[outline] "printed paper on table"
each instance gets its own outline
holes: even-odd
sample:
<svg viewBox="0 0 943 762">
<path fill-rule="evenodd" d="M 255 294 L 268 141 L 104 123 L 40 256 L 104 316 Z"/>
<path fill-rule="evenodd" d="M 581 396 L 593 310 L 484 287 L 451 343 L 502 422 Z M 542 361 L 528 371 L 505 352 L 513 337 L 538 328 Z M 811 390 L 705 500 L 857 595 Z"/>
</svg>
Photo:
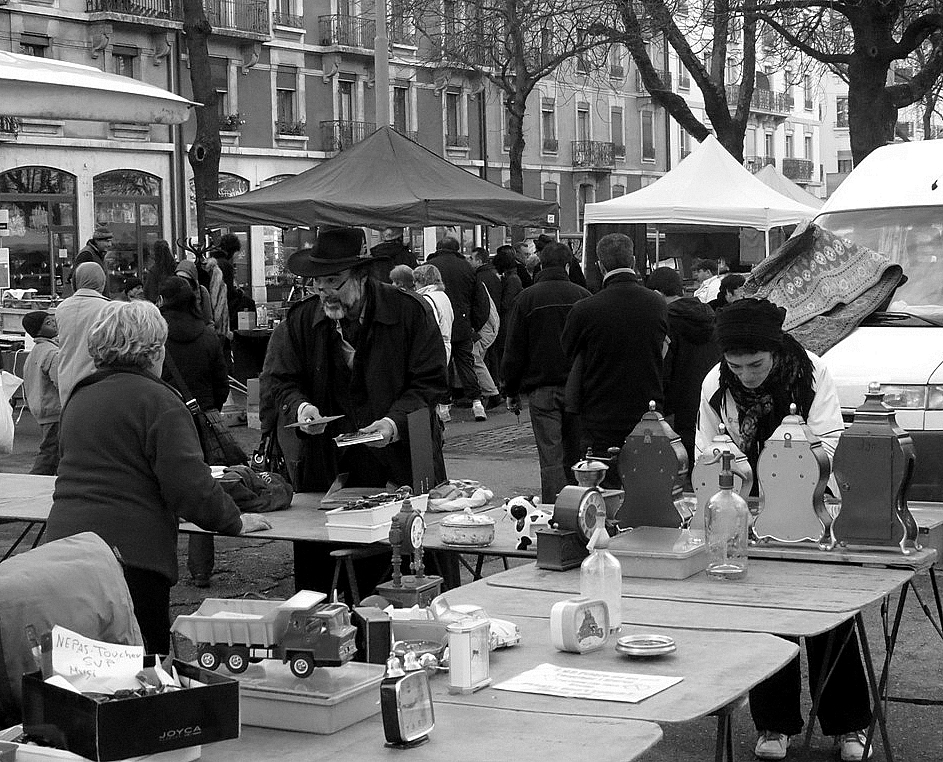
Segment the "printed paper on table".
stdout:
<svg viewBox="0 0 943 762">
<path fill-rule="evenodd" d="M 509 691 L 559 696 L 563 697 L 602 700 L 629 703 L 637 703 L 658 693 L 682 681 L 682 677 L 661 676 L 599 671 L 560 667 L 545 663 L 494 686 L 496 689 Z"/>
</svg>

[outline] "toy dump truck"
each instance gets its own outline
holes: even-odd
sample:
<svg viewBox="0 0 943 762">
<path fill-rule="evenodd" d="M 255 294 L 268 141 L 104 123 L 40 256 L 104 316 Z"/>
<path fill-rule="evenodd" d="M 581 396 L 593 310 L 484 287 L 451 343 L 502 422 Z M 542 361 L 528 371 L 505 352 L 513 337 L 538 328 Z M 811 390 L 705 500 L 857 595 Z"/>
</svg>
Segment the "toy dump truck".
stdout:
<svg viewBox="0 0 943 762">
<path fill-rule="evenodd" d="M 340 666 L 351 660 L 356 652 L 356 628 L 351 625 L 349 611 L 342 603 L 323 603 L 326 595 L 312 591 L 301 591 L 288 600 L 206 599 L 194 614 L 177 616 L 171 630 L 185 636 L 198 646 L 198 664 L 205 669 L 214 670 L 223 662 L 232 673 L 243 673 L 250 663 L 268 659 L 278 659 L 288 664 L 292 673 L 299 678 L 309 677 L 316 666 Z"/>
</svg>

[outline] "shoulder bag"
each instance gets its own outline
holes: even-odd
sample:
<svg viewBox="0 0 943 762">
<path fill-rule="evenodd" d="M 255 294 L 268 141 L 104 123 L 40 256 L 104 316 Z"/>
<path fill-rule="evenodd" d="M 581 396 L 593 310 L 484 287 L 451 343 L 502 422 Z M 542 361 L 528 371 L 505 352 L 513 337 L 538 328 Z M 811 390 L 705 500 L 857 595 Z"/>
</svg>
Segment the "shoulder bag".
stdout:
<svg viewBox="0 0 943 762">
<path fill-rule="evenodd" d="M 203 411 L 192 395 L 168 352 L 164 361 L 171 374 L 175 386 L 182 396 L 187 407 L 193 417 L 198 432 L 206 463 L 210 465 L 243 465 L 247 463 L 248 458 L 223 421 L 218 410 L 213 409 Z"/>
</svg>

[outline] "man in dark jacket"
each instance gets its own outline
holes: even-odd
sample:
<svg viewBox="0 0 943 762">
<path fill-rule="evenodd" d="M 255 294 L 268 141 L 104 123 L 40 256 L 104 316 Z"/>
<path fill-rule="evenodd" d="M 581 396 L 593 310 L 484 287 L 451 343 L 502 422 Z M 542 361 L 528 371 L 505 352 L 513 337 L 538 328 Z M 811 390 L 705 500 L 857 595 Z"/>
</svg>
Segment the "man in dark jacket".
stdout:
<svg viewBox="0 0 943 762">
<path fill-rule="evenodd" d="M 604 455 L 609 447 L 620 447 L 654 400 L 659 408 L 663 406 L 662 362 L 668 328 L 667 307 L 663 298 L 645 288 L 634 269 L 635 263 L 632 240 L 624 234 L 610 234 L 599 240 L 596 251 L 599 267 L 603 276 L 603 287 L 599 292 L 575 305 L 567 319 L 562 338 L 563 350 L 569 360 L 577 365 L 578 376 L 571 381 L 577 388 L 582 447 L 591 447 L 594 453 Z"/>
<path fill-rule="evenodd" d="M 570 282 L 566 270 L 571 255 L 567 246 L 551 242 L 540 250 L 541 267 L 532 286 L 522 292 L 511 311 L 505 350 L 502 362 L 502 375 L 509 406 L 519 408 L 519 394 L 528 394 L 530 415 L 540 462 L 542 503 L 553 504 L 560 490 L 568 483 L 574 483 L 571 467 L 580 457 L 579 433 L 576 416 L 565 409 L 565 386 L 572 362 L 564 355 L 560 340 L 567 317 L 575 303 L 590 296 L 590 292 Z"/>
<path fill-rule="evenodd" d="M 476 373 L 482 395 L 486 399 L 485 406 L 489 409 L 503 402 L 496 385 L 500 360 L 492 351 L 500 328 L 500 315 L 499 308 L 503 287 L 502 280 L 484 247 L 474 247 L 465 259 L 471 264 L 475 271 L 476 278 L 481 286 L 487 291 L 494 307 L 494 312 L 486 323 L 473 347 Z"/>
<path fill-rule="evenodd" d="M 475 419 L 481 421 L 486 420 L 486 413 L 481 398 L 481 391 L 474 367 L 473 345 L 479 331 L 488 319 L 490 309 L 486 292 L 479 285 L 472 267 L 461 255 L 459 241 L 448 237 L 439 242 L 435 252 L 427 259 L 426 264 L 436 265 L 440 273 L 453 309 L 454 316 L 451 339 L 452 363 L 466 398 L 471 401 Z"/>
<path fill-rule="evenodd" d="M 586 280 L 579 261 L 570 249 L 569 254 L 567 271 L 569 280 L 573 283 L 587 289 Z M 540 234 L 535 241 L 535 246 L 538 256 L 542 249 L 549 244 L 556 242 L 555 238 L 547 234 Z"/>
<path fill-rule="evenodd" d="M 407 415 L 423 409 L 428 414 L 436 483 L 446 479 L 440 427 L 435 416 L 435 405 L 447 392 L 444 344 L 425 301 L 369 276 L 372 263 L 360 229 L 344 228 L 320 232 L 315 247 L 297 250 L 288 261 L 289 270 L 298 276 L 312 278 L 317 295 L 292 306 L 271 337 L 261 377 L 261 396 L 275 403 L 279 419 L 277 426 L 294 488 L 298 492 L 326 490 L 338 474 L 347 473 L 346 486 L 384 488 L 414 484 Z M 329 590 L 332 568 L 326 555 L 318 557 L 307 542 L 295 549 L 296 587 Z M 332 439 L 338 434 L 358 432 L 380 436 L 377 441 L 338 448 Z M 380 559 L 377 565 L 359 563 L 358 578 L 375 584 L 389 563 Z M 343 416 L 328 424 L 319 422 L 322 416 Z M 299 429 L 284 429 L 285 424 L 298 422 Z"/>
<path fill-rule="evenodd" d="M 105 257 L 112 248 L 114 239 L 113 233 L 104 225 L 98 225 L 92 236 L 77 254 L 72 264 L 70 279 L 73 289 L 75 289 L 75 271 L 79 265 L 85 262 L 93 262 L 99 265 L 106 274 L 110 271 L 105 262 Z"/>
<path fill-rule="evenodd" d="M 697 298 L 684 296 L 682 276 L 675 269 L 668 267 L 659 267 L 652 272 L 647 281 L 648 287 L 664 297 L 668 307 L 669 343 L 664 363 L 665 414 L 687 450 L 690 470 L 694 463 L 694 442 L 702 381 L 707 373 L 720 359 L 720 353 L 714 338 L 714 311 Z"/>
<path fill-rule="evenodd" d="M 386 283 L 391 283 L 390 274 L 393 268 L 399 265 L 405 265 L 414 270 L 418 264 L 415 256 L 409 247 L 405 245 L 403 228 L 386 227 L 381 234 L 382 242 L 372 248 L 370 252 L 375 261 L 373 268 L 372 275 L 379 280 Z"/>
</svg>

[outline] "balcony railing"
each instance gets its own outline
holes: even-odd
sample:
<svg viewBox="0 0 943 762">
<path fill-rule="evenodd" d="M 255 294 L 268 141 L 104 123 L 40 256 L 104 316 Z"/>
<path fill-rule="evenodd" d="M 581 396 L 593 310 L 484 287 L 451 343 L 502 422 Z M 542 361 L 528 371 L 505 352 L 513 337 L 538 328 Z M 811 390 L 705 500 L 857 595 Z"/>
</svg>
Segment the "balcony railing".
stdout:
<svg viewBox="0 0 943 762">
<path fill-rule="evenodd" d="M 446 146 L 450 148 L 458 148 L 467 149 L 469 146 L 469 138 L 467 135 L 451 134 L 446 134 Z"/>
<path fill-rule="evenodd" d="M 267 2 L 256 0 L 203 0 L 205 13 L 211 26 L 222 29 L 242 31 L 262 35 L 269 35 L 269 10 Z"/>
<path fill-rule="evenodd" d="M 355 121 L 335 120 L 333 121 L 321 121 L 322 145 L 325 151 L 342 151 L 351 147 L 376 131 L 377 127 L 375 123 Z"/>
<path fill-rule="evenodd" d="M 812 180 L 813 175 L 814 165 L 811 160 L 787 157 L 782 160 L 782 171 L 785 177 L 791 180 L 808 181 Z"/>
<path fill-rule="evenodd" d="M 117 13 L 142 18 L 156 18 L 172 20 L 182 20 L 182 7 L 178 0 L 86 0 L 86 13 Z"/>
<path fill-rule="evenodd" d="M 777 92 L 760 88 L 754 88 L 750 106 L 752 111 L 776 114 L 787 114 L 791 112 L 794 104 L 793 96 L 784 92 Z M 729 107 L 734 108 L 739 97 L 739 87 L 735 85 L 728 85 L 726 89 Z"/>
<path fill-rule="evenodd" d="M 375 43 L 376 29 L 374 20 L 355 16 L 337 14 L 319 17 L 319 38 L 322 46 L 339 45 L 373 50 Z"/>
<path fill-rule="evenodd" d="M 305 28 L 304 20 L 302 16 L 277 11 L 272 13 L 272 24 L 301 29 Z"/>
<path fill-rule="evenodd" d="M 572 157 L 572 166 L 576 167 L 599 168 L 609 168 L 615 166 L 614 153 L 614 144 L 610 142 L 592 141 L 571 141 Z"/>
<path fill-rule="evenodd" d="M 554 138 L 543 138 L 542 143 L 542 148 L 543 152 L 548 153 L 558 153 L 559 143 L 558 139 Z"/>
<path fill-rule="evenodd" d="M 776 161 L 775 157 L 767 156 L 746 156 L 744 163 L 747 169 L 754 173 L 758 172 L 759 170 L 768 165 L 776 166 Z"/>
<path fill-rule="evenodd" d="M 659 70 L 655 69 L 665 89 L 670 90 L 672 85 L 670 72 L 666 70 Z M 642 79 L 641 73 L 636 70 L 636 91 L 642 93 L 647 92 Z"/>
<path fill-rule="evenodd" d="M 408 29 L 402 19 L 395 20 L 389 19 L 390 25 L 388 31 L 390 42 L 394 44 L 415 47 L 417 44 L 417 36 L 415 32 Z"/>
</svg>

